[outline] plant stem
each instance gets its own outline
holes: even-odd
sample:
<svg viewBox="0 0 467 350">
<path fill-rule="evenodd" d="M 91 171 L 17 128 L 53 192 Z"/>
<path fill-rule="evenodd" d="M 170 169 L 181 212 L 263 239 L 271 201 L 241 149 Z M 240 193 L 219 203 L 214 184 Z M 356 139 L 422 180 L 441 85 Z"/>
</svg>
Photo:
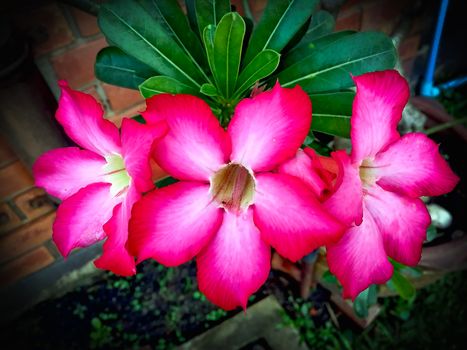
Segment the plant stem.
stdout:
<svg viewBox="0 0 467 350">
<path fill-rule="evenodd" d="M 467 123 L 467 117 L 463 117 L 463 118 L 458 119 L 441 124 L 428 129 L 423 132 L 427 135 L 430 135 L 450 128 L 457 125 Z"/>
</svg>

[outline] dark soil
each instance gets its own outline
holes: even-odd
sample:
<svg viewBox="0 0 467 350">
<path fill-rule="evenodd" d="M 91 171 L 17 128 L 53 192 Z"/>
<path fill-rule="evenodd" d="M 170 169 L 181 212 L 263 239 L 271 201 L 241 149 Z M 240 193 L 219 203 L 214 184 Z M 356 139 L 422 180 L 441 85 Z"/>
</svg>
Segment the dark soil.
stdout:
<svg viewBox="0 0 467 350">
<path fill-rule="evenodd" d="M 147 344 L 154 349 L 167 349 L 185 341 L 241 311 L 241 308 L 227 313 L 207 301 L 197 288 L 195 263 L 189 263 L 177 268 L 166 268 L 154 262 L 146 261 L 139 266 L 138 274 L 130 278 L 123 278 L 107 273 L 102 280 L 92 285 L 75 290 L 58 299 L 46 301 L 38 305 L 9 326 L 3 337 L 16 348 L 39 349 L 138 348 Z M 260 291 L 250 298 L 250 305 L 270 294 L 274 294 L 281 300 L 285 300 L 296 289 L 285 276 L 271 271 L 270 278 Z"/>
</svg>

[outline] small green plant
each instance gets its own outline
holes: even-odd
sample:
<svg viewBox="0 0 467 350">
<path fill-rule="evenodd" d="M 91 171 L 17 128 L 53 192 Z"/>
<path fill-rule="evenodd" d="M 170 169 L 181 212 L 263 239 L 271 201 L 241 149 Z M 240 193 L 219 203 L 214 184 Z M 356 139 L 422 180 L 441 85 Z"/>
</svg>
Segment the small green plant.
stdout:
<svg viewBox="0 0 467 350">
<path fill-rule="evenodd" d="M 216 321 L 227 315 L 227 312 L 222 309 L 221 308 L 210 311 L 206 316 L 206 320 L 211 321 Z"/>
<path fill-rule="evenodd" d="M 79 317 L 81 320 L 84 319 L 86 311 L 87 311 L 87 307 L 86 306 L 79 303 L 77 304 L 76 305 L 74 311 L 73 309 L 73 314 Z"/>
<path fill-rule="evenodd" d="M 329 321 L 320 327 L 316 326 L 310 313 L 313 307 L 313 302 L 304 301 L 300 298 L 296 298 L 289 296 L 288 300 L 291 305 L 294 313 L 290 316 L 285 310 L 281 310 L 281 315 L 283 322 L 279 327 L 290 326 L 298 330 L 300 334 L 300 339 L 308 344 L 311 349 L 351 349 L 349 341 L 341 335 L 339 330 Z"/>
<path fill-rule="evenodd" d="M 97 316 L 91 320 L 91 324 L 92 328 L 90 335 L 90 348 L 95 349 L 101 348 L 112 343 L 113 338 L 112 333 L 112 328 L 102 323 L 102 321 Z"/>
</svg>

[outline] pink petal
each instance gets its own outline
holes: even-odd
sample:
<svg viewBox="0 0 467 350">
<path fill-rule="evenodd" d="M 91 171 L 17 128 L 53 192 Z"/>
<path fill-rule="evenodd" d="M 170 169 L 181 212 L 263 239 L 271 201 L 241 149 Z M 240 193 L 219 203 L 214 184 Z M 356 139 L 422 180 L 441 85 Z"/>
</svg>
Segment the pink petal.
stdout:
<svg viewBox="0 0 467 350">
<path fill-rule="evenodd" d="M 409 97 L 409 89 L 406 80 L 395 70 L 382 71 L 364 74 L 360 76 L 354 77 L 357 90 L 353 105 L 353 111 L 351 121 L 352 159 L 352 163 L 359 163 L 364 159 L 373 157 L 388 145 L 398 139 L 397 125 L 401 118 L 403 109 L 407 102 Z"/>
<path fill-rule="evenodd" d="M 365 207 L 363 213 L 363 220 L 361 226 L 353 226 L 347 230 L 342 239 L 336 244 L 327 246 L 327 259 L 330 270 L 337 278 L 343 286 L 343 293 L 345 299 L 349 297 L 353 300 L 364 290 L 372 284 L 380 284 L 384 283 L 392 277 L 393 267 L 387 258 L 383 243 L 383 239 L 377 225 Z"/>
<path fill-rule="evenodd" d="M 197 258 L 198 271 L 197 275 L 200 291 L 204 293 L 211 302 L 226 310 L 231 310 L 238 306 L 246 308 L 249 296 L 256 292 L 267 279 L 270 268 L 270 247 L 260 238 L 260 233 L 254 224 L 252 210 L 250 209 L 238 216 L 225 211 L 222 224 L 215 237 Z"/>
<path fill-rule="evenodd" d="M 141 124 L 132 119 L 124 118 L 122 122 L 121 133 L 122 151 L 122 155 L 124 159 L 125 167 L 139 192 L 146 192 L 152 189 L 154 186 L 152 179 L 152 172 L 150 164 L 150 155 L 154 142 L 167 133 L 167 127 L 164 122 L 151 125 L 147 125 Z"/>
<path fill-rule="evenodd" d="M 389 192 L 376 185 L 368 189 L 365 199 L 365 204 L 378 227 L 382 235 L 386 253 L 395 260 L 406 265 L 413 266 L 417 265 L 421 257 L 422 244 L 426 238 L 426 231 L 431 221 L 430 216 L 424 204 L 420 199 L 401 196 L 395 193 Z"/>
<path fill-rule="evenodd" d="M 362 184 L 359 176 L 359 172 L 358 168 L 352 165 L 348 156 L 345 151 L 341 150 L 332 153 L 332 157 L 336 160 L 339 168 L 338 175 L 335 186 L 335 191 L 324 203 L 324 207 L 333 215 L 345 224 L 349 226 L 355 222 L 358 226 L 361 222 L 363 213 L 362 202 L 363 191 L 362 193 Z"/>
<path fill-rule="evenodd" d="M 104 158 L 92 152 L 74 147 L 66 147 L 52 150 L 45 153 L 38 158 L 33 167 L 33 172 L 36 186 L 42 187 L 50 194 L 63 200 L 72 195 L 82 188 L 92 183 L 103 181 L 103 175 L 106 162 Z"/>
<path fill-rule="evenodd" d="M 110 193 L 110 189 L 111 185 L 106 183 L 95 183 L 89 185 L 66 199 L 61 204 L 58 209 L 55 221 L 53 225 L 53 239 L 61 254 L 66 257 L 72 249 L 79 247 L 85 247 L 93 244 L 101 240 L 105 237 L 103 226 L 111 217 L 113 209 L 118 203 L 119 199 L 112 197 Z"/>
<path fill-rule="evenodd" d="M 173 177 L 183 180 L 208 180 L 211 175 L 227 162 L 230 154 L 230 141 L 227 134 L 221 126 L 208 105 L 198 97 L 187 95 L 176 95 L 160 94 L 147 100 L 147 110 L 142 113 L 147 122 L 151 124 L 166 120 L 170 132 L 156 145 L 154 155 L 158 164 Z"/>
<path fill-rule="evenodd" d="M 457 185 L 459 179 L 452 171 L 444 158 L 439 154 L 438 147 L 435 143 L 425 135 L 420 133 L 410 133 L 405 135 L 399 140 L 377 155 L 374 161 L 374 166 L 378 167 L 377 172 L 379 179 L 377 183 L 386 190 L 398 192 L 412 197 L 429 196 L 436 196 L 450 192 Z"/>
<path fill-rule="evenodd" d="M 104 156 L 115 153 L 120 154 L 120 138 L 118 128 L 111 122 L 103 118 L 104 112 L 101 105 L 90 95 L 77 91 L 71 89 L 65 81 L 58 82 L 62 92 L 59 101 L 59 105 L 56 114 L 56 118 L 63 127 L 67 135 L 80 146 L 95 153 Z"/>
<path fill-rule="evenodd" d="M 135 259 L 128 251 L 126 247 L 128 236 L 128 227 L 133 205 L 141 196 L 133 185 L 128 190 L 123 202 L 114 208 L 112 217 L 104 226 L 104 230 L 107 235 L 107 239 L 103 246 L 103 254 L 94 262 L 96 267 L 102 269 L 109 270 L 116 274 L 123 276 L 130 276 L 136 274 Z"/>
<path fill-rule="evenodd" d="M 256 191 L 254 201 L 254 222 L 259 229 L 264 240 L 277 250 L 279 254 L 292 261 L 296 261 L 320 246 L 338 242 L 344 231 L 344 227 L 322 207 L 313 194 L 303 182 L 296 178 L 285 174 L 277 174 L 266 173 L 257 175 Z"/>
<path fill-rule="evenodd" d="M 337 162 L 333 158 L 324 156 L 317 154 L 312 148 L 306 147 L 308 148 L 304 148 L 304 152 L 311 158 L 314 166 L 315 171 L 317 172 L 326 185 L 326 192 L 323 194 L 326 194 L 334 188 L 335 180 L 336 180 L 339 169 Z"/>
<path fill-rule="evenodd" d="M 319 175 L 315 169 L 315 166 L 312 159 L 300 148 L 297 152 L 296 156 L 286 161 L 280 165 L 278 169 L 279 173 L 281 173 L 297 177 L 307 184 L 316 196 L 316 197 L 321 198 L 327 188 L 327 185 Z"/>
<path fill-rule="evenodd" d="M 285 160 L 294 156 L 297 150 L 301 145 L 309 131 L 311 120 L 311 103 L 309 97 L 298 85 L 292 89 L 282 88 L 277 82 L 273 89 L 262 93 L 253 98 L 246 98 L 237 105 L 234 115 L 228 127 L 228 132 L 232 140 L 232 161 L 243 165 L 255 171 L 264 171 L 271 170 Z"/>
<path fill-rule="evenodd" d="M 134 205 L 130 225 L 129 246 L 130 252 L 137 256 L 139 262 L 150 257 L 167 266 L 176 266 L 191 260 L 206 245 L 217 231 L 222 222 L 222 216 L 223 210 L 218 207 L 217 203 L 213 201 L 209 191 L 209 185 L 200 183 L 182 181 L 151 192 Z"/>
</svg>

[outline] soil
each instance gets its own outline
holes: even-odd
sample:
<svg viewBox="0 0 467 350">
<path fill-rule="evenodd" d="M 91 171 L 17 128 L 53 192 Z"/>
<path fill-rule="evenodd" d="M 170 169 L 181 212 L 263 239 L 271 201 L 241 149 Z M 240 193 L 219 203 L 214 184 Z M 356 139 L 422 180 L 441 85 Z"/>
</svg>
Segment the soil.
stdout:
<svg viewBox="0 0 467 350">
<path fill-rule="evenodd" d="M 176 268 L 166 268 L 152 261 L 147 261 L 139 265 L 137 276 L 129 278 L 122 278 L 107 272 L 103 279 L 92 285 L 75 290 L 58 299 L 46 301 L 38 305 L 8 326 L 5 333 L 9 344 L 14 344 L 15 348 L 42 349 L 129 348 L 139 348 L 147 344 L 153 349 L 169 349 L 199 334 L 241 311 L 241 309 L 227 312 L 214 306 L 198 291 L 196 279 L 196 265 L 192 262 Z M 272 271 L 268 280 L 260 290 L 250 298 L 250 305 L 271 294 L 287 305 L 289 296 L 298 291 L 298 286 L 292 284 L 286 275 Z"/>
</svg>

